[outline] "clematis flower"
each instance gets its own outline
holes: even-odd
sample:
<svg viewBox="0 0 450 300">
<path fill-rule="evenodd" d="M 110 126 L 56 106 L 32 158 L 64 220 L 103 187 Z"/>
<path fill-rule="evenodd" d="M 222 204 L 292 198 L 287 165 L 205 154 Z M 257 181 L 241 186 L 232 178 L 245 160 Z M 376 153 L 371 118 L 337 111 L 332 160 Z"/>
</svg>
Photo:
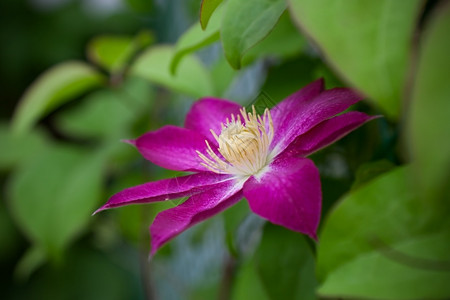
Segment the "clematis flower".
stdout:
<svg viewBox="0 0 450 300">
<path fill-rule="evenodd" d="M 186 116 L 184 128 L 169 125 L 143 135 L 135 140 L 130 141 L 147 160 L 168 169 L 195 173 L 189 175 L 147 183 L 126 189 L 112 196 L 98 211 L 130 204 L 149 203 L 190 196 L 184 203 L 158 214 L 150 228 L 152 256 L 163 245 L 180 233 L 194 225 L 219 213 L 245 197 L 254 213 L 276 224 L 307 235 L 315 239 L 320 218 L 322 197 L 319 171 L 311 160 L 305 157 L 330 144 L 374 118 L 363 113 L 352 111 L 337 115 L 362 99 L 349 89 L 339 88 L 324 90 L 323 80 L 317 80 L 287 98 L 271 109 L 266 109 L 262 115 L 258 115 L 254 107 L 249 111 L 228 100 L 205 98 L 196 102 Z"/>
</svg>

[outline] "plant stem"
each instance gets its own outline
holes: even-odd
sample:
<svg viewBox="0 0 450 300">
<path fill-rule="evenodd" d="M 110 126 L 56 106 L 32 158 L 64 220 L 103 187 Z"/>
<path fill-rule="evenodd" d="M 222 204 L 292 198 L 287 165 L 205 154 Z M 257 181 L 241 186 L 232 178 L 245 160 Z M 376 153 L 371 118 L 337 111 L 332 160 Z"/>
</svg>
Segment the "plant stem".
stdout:
<svg viewBox="0 0 450 300">
<path fill-rule="evenodd" d="M 228 253 L 226 253 L 224 261 L 223 273 L 218 299 L 221 300 L 227 300 L 231 299 L 231 294 L 234 276 L 236 268 L 236 259 Z"/>
</svg>

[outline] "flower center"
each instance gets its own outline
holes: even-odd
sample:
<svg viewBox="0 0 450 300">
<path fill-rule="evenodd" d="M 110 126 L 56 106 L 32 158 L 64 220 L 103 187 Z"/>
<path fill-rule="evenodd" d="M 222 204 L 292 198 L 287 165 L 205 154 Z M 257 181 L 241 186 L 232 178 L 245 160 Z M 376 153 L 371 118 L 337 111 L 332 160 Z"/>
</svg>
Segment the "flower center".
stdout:
<svg viewBox="0 0 450 300">
<path fill-rule="evenodd" d="M 221 174 L 231 174 L 235 175 L 248 176 L 256 174 L 268 164 L 270 160 L 269 153 L 269 147 L 274 135 L 273 122 L 269 110 L 266 108 L 262 116 L 257 115 L 254 105 L 252 107 L 252 113 L 248 113 L 244 107 L 240 111 L 240 115 L 231 115 L 231 121 L 227 118 L 225 124 L 221 124 L 221 132 L 219 136 L 212 130 L 211 131 L 219 146 L 218 151 L 222 157 L 220 157 L 212 149 L 206 140 L 208 157 L 198 151 L 197 152 L 199 156 L 203 161 L 202 165 L 213 172 Z"/>
</svg>

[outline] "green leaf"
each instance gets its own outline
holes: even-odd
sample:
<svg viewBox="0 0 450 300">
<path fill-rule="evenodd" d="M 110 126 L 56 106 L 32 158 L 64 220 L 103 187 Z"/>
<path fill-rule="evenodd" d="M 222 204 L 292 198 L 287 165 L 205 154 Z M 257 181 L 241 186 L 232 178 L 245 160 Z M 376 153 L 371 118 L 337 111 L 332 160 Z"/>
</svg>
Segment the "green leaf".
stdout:
<svg viewBox="0 0 450 300">
<path fill-rule="evenodd" d="M 36 154 L 36 159 L 22 165 L 12 177 L 8 187 L 9 204 L 15 221 L 36 247 L 43 249 L 47 255 L 56 260 L 60 259 L 63 250 L 86 226 L 91 219 L 91 215 L 97 205 L 101 192 L 102 176 L 105 157 L 105 153 L 101 152 L 90 154 L 69 147 L 55 146 Z"/>
<path fill-rule="evenodd" d="M 437 8 L 425 30 L 421 41 L 415 78 L 412 84 L 411 114 L 409 122 L 409 137 L 410 147 L 414 161 L 413 165 L 414 169 L 415 184 L 423 199 L 432 202 L 441 201 L 448 203 L 450 175 L 450 141 L 448 137 L 450 130 L 449 118 L 450 114 L 450 86 L 448 74 L 450 67 L 450 41 L 447 36 L 450 29 L 450 4 Z"/>
<path fill-rule="evenodd" d="M 170 65 L 171 73 L 175 74 L 178 66 L 181 60 L 184 56 L 197 50 L 201 48 L 211 44 L 219 40 L 220 36 L 220 32 L 219 31 L 223 13 L 222 6 L 215 11 L 215 12 L 211 20 L 210 24 L 206 30 L 202 30 L 200 23 L 196 23 L 189 28 L 179 39 L 176 45 L 175 52 Z"/>
<path fill-rule="evenodd" d="M 413 36 L 423 2 L 422 0 L 403 1 L 392 0 L 370 1 L 352 0 L 348 1 L 304 0 L 289 0 L 291 14 L 306 34 L 312 38 L 323 52 L 329 62 L 343 78 L 366 95 L 384 110 L 389 117 L 396 118 L 400 115 L 403 86 L 406 78 L 411 45 Z"/>
<path fill-rule="evenodd" d="M 264 287 L 271 299 L 296 299 L 301 300 L 316 299 L 315 294 L 315 290 L 317 283 L 315 277 L 315 265 L 313 253 L 304 235 L 276 226 L 270 224 L 266 224 L 261 242 L 258 249 L 255 254 L 255 266 Z"/>
<path fill-rule="evenodd" d="M 408 187 L 407 168 L 397 168 L 353 191 L 340 200 L 338 205 L 325 220 L 320 234 L 318 252 L 318 275 L 322 278 L 342 264 L 363 252 L 371 251 L 373 247 L 370 241 L 374 238 L 389 238 L 388 242 L 395 241 L 402 237 L 407 237 L 412 232 L 421 228 L 420 220 L 416 220 L 415 215 L 420 212 L 420 208 L 416 207 L 415 193 Z M 386 211 L 393 215 L 393 219 L 384 215 Z M 363 221 L 364 226 L 359 225 L 355 227 L 355 222 L 359 223 Z"/>
<path fill-rule="evenodd" d="M 286 0 L 249 0 L 245 1 L 237 0 L 229 0 L 225 9 L 225 13 L 222 21 L 221 36 L 224 52 L 231 66 L 236 69 L 241 69 L 242 58 L 247 50 L 248 50 L 268 35 L 278 21 L 286 6 Z"/>
<path fill-rule="evenodd" d="M 255 267 L 253 261 L 249 261 L 242 265 L 239 269 L 235 277 L 235 281 L 234 286 L 232 292 L 231 300 L 244 300 L 253 299 L 266 300 L 270 300 L 269 296 L 266 293 L 259 277 L 256 272 Z"/>
<path fill-rule="evenodd" d="M 46 259 L 46 251 L 41 248 L 36 246 L 32 246 L 22 257 L 16 266 L 14 274 L 18 280 L 26 281 L 29 277 L 34 271 L 45 263 Z"/>
<path fill-rule="evenodd" d="M 407 167 L 400 167 L 380 176 L 344 197 L 335 209 L 330 214 L 324 224 L 319 238 L 318 257 L 318 274 L 324 281 L 320 289 L 321 294 L 328 296 L 352 296 L 357 298 L 368 297 L 378 299 L 430 299 L 433 294 L 426 294 L 420 295 L 415 298 L 410 297 L 411 289 L 418 291 L 429 291 L 431 286 L 440 290 L 440 275 L 433 272 L 426 275 L 429 280 L 421 280 L 424 270 L 418 269 L 416 275 L 408 275 L 415 270 L 407 270 L 400 266 L 393 266 L 389 264 L 398 265 L 398 262 L 380 262 L 386 249 L 399 249 L 399 251 L 409 251 L 409 243 L 414 244 L 416 239 L 421 239 L 442 226 L 442 220 L 435 219 L 432 211 L 426 202 L 418 200 L 411 187 L 410 180 L 411 169 Z M 430 252 L 424 254 L 427 258 L 440 259 L 434 256 L 436 250 L 430 248 Z M 422 253 L 416 252 L 410 254 L 421 258 Z M 364 277 L 360 274 L 367 271 Z M 398 284 L 389 284 L 394 281 Z M 434 283 L 433 278 L 438 279 Z"/>
<path fill-rule="evenodd" d="M 227 91 L 233 81 L 233 80 L 238 73 L 238 71 L 234 70 L 229 64 L 222 54 L 220 58 L 211 68 L 211 75 L 214 86 L 216 92 L 218 97 L 223 97 Z"/>
<path fill-rule="evenodd" d="M 89 59 L 93 62 L 100 66 L 109 71 L 116 71 L 122 69 L 125 64 L 130 57 L 133 52 L 133 48 L 132 43 L 133 39 L 128 36 L 120 36 L 106 35 L 97 37 L 90 41 L 88 45 L 87 54 Z"/>
<path fill-rule="evenodd" d="M 13 133 L 7 124 L 0 123 L 0 140 L 2 141 L 2 145 L 0 148 L 0 170 L 12 169 L 20 163 L 28 159 L 33 159 L 34 155 L 48 145 L 47 138 L 44 133 L 38 130 L 32 130 L 24 134 L 18 135 Z"/>
<path fill-rule="evenodd" d="M 204 31 L 206 29 L 212 15 L 217 8 L 222 2 L 224 0 L 202 0 L 200 14 L 200 21 L 201 27 Z"/>
<path fill-rule="evenodd" d="M 69 111 L 59 114 L 57 118 L 57 122 L 59 129 L 73 136 L 88 138 L 114 138 L 117 140 L 124 137 L 130 124 L 133 120 L 135 116 L 133 110 L 126 105 L 125 100 L 113 91 L 103 90 L 90 95 L 77 107 Z"/>
<path fill-rule="evenodd" d="M 380 299 L 386 300 L 409 299 L 448 299 L 450 295 L 450 247 L 450 231 L 444 232 L 417 237 L 413 237 L 405 241 L 396 243 L 389 248 L 377 249 L 361 255 L 333 271 L 318 291 L 321 295 L 332 295 L 340 297 L 345 297 Z"/>
<path fill-rule="evenodd" d="M 380 175 L 394 168 L 395 166 L 393 163 L 387 160 L 381 160 L 364 164 L 359 167 L 355 175 L 355 180 L 352 186 L 352 189 L 356 189 Z"/>
<path fill-rule="evenodd" d="M 101 90 L 89 95 L 76 107 L 58 115 L 56 121 L 59 129 L 73 136 L 85 138 L 108 139 L 117 141 L 130 135 L 129 132 L 132 124 L 144 113 L 149 110 L 151 96 L 149 84 L 142 79 L 130 78 L 124 82 L 122 86 L 113 90 Z M 137 95 L 131 95 L 126 89 L 133 88 Z M 143 81 L 144 85 L 132 83 L 136 80 Z M 137 97 L 142 99 L 134 99 Z"/>
<path fill-rule="evenodd" d="M 284 12 L 281 16 L 278 22 L 270 33 L 263 39 L 245 53 L 242 59 L 242 66 L 248 65 L 257 59 L 263 57 L 274 57 L 280 59 L 286 59 L 294 56 L 300 52 L 307 44 L 305 39 L 300 35 L 290 19 L 288 12 Z"/>
<path fill-rule="evenodd" d="M 38 119 L 64 103 L 95 87 L 99 86 L 104 83 L 104 77 L 94 69 L 88 65 L 82 62 L 73 61 L 62 63 L 53 67 L 42 74 L 28 89 L 20 100 L 19 104 L 13 119 L 12 128 L 14 132 L 21 133 L 29 130 L 35 123 Z"/>
<path fill-rule="evenodd" d="M 237 258 L 239 256 L 237 236 L 238 231 L 240 226 L 245 221 L 245 217 L 249 215 L 250 211 L 247 201 L 243 200 L 237 203 L 223 212 L 222 215 L 224 219 L 224 226 L 226 238 L 228 249 L 231 255 Z"/>
<path fill-rule="evenodd" d="M 180 64 L 177 74 L 172 75 L 169 69 L 170 63 L 175 51 L 171 46 L 157 46 L 149 49 L 139 56 L 133 65 L 130 71 L 132 75 L 138 76 L 176 91 L 195 97 L 209 96 L 213 95 L 213 90 L 210 75 L 201 62 L 192 56 L 187 56 Z"/>
<path fill-rule="evenodd" d="M 144 31 L 138 34 L 135 38 L 127 36 L 113 35 L 107 35 L 99 36 L 90 41 L 87 50 L 87 54 L 90 60 L 110 72 L 115 73 L 120 71 L 125 67 L 127 63 L 134 54 L 143 47 L 146 46 L 152 42 L 154 38 L 149 32 Z"/>
</svg>

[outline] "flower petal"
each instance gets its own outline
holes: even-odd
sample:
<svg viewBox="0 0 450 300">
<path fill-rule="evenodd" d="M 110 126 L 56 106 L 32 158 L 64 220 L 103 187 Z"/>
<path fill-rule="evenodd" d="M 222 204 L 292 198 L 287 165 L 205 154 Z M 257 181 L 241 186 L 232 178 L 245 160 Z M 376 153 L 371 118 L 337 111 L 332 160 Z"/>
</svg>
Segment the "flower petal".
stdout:
<svg viewBox="0 0 450 300">
<path fill-rule="evenodd" d="M 176 207 L 166 210 L 158 214 L 150 228 L 151 238 L 151 255 L 153 256 L 159 248 L 180 233 L 194 225 L 224 210 L 238 201 L 242 198 L 242 188 L 243 182 L 237 182 L 235 179 L 217 184 L 214 188 L 202 193 L 193 196 L 180 205 Z"/>
<path fill-rule="evenodd" d="M 271 109 L 271 113 L 274 123 L 281 124 L 292 121 L 289 117 L 289 113 L 295 114 L 299 113 L 296 110 L 299 104 L 303 102 L 307 102 L 313 99 L 321 93 L 324 89 L 324 80 L 321 78 L 309 84 L 298 91 L 292 94 Z"/>
<path fill-rule="evenodd" d="M 230 118 L 231 114 L 238 115 L 241 107 L 239 104 L 226 100 L 214 98 L 204 98 L 194 103 L 194 104 L 186 116 L 185 125 L 186 128 L 191 129 L 208 137 L 212 137 L 210 130 L 211 128 L 218 135 L 220 135 L 221 129 L 221 123 L 225 123 L 226 119 Z M 214 143 L 216 143 L 214 139 L 211 139 Z"/>
<path fill-rule="evenodd" d="M 168 125 L 157 130 L 146 133 L 134 141 L 134 144 L 143 156 L 150 161 L 164 168 L 179 171 L 209 171 L 201 165 L 202 161 L 196 152 L 197 150 L 206 155 L 206 145 L 205 140 L 207 139 L 204 135 L 189 129 Z"/>
<path fill-rule="evenodd" d="M 283 156 L 286 155 L 307 156 L 325 147 L 346 135 L 369 121 L 379 117 L 380 116 L 369 116 L 363 113 L 355 111 L 353 111 L 332 118 L 328 120 L 324 121 L 307 132 L 297 137 L 288 147 L 283 153 Z"/>
<path fill-rule="evenodd" d="M 312 99 L 306 99 L 299 97 L 299 100 L 290 104 L 288 108 L 281 102 L 279 106 L 275 106 L 271 111 L 277 118 L 273 119 L 274 125 L 274 138 L 272 142 L 271 147 L 274 151 L 275 156 L 282 152 L 298 136 L 305 133 L 312 128 L 323 121 L 328 119 L 345 110 L 362 99 L 359 95 L 349 89 L 343 88 L 336 88 L 324 91 Z M 287 100 L 292 98 L 290 96 Z M 283 118 L 279 116 L 284 115 Z"/>
<path fill-rule="evenodd" d="M 114 195 L 101 207 L 95 213 L 99 212 L 103 210 L 131 204 L 148 203 L 178 198 L 186 196 L 190 196 L 205 191 L 214 187 L 214 186 L 230 179 L 229 175 L 223 175 L 207 172 L 200 173 L 179 177 L 150 182 L 137 186 L 126 189 Z"/>
<path fill-rule="evenodd" d="M 283 226 L 292 230 L 304 233 L 315 239 L 317 238 L 316 233 L 320 218 L 321 210 L 321 188 L 319 174 L 318 170 L 312 161 L 305 158 L 287 157 L 283 157 L 273 162 L 270 166 L 270 170 L 263 174 L 260 178 L 252 177 L 244 184 L 244 195 L 248 200 L 251 210 L 255 213 L 275 224 Z"/>
</svg>

